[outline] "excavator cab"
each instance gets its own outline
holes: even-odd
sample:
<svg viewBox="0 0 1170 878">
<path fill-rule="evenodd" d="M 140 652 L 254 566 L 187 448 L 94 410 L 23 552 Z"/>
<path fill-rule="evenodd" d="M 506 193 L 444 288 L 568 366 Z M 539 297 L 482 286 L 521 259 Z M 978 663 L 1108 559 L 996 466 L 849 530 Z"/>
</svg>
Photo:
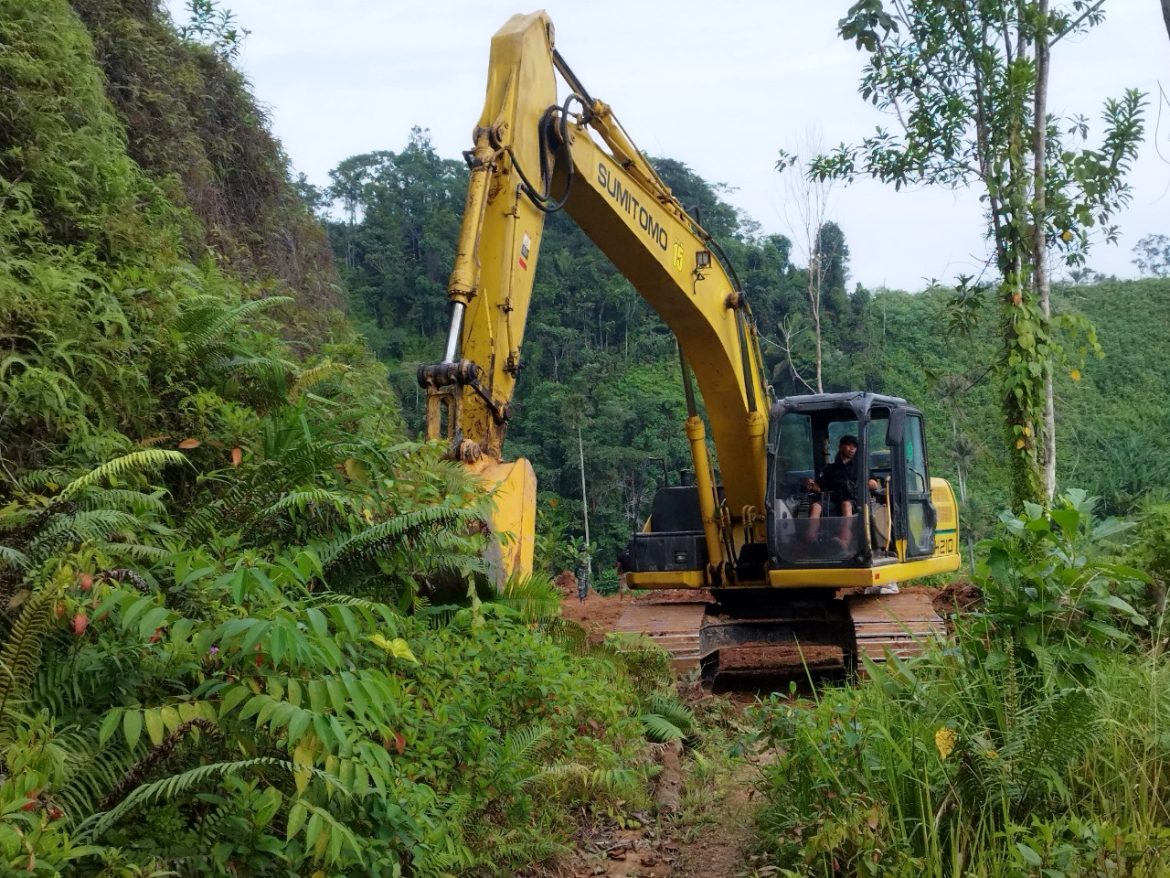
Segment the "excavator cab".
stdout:
<svg viewBox="0 0 1170 878">
<path fill-rule="evenodd" d="M 901 399 L 865 393 L 842 393 L 791 397 L 780 400 L 773 406 L 769 444 L 768 509 L 769 568 L 794 572 L 794 584 L 800 570 L 834 568 L 869 568 L 933 556 L 939 515 L 931 492 L 922 413 Z M 851 478 L 826 480 L 826 469 L 843 466 Z M 850 462 L 841 464 L 848 455 L 841 442 L 847 437 L 856 441 L 856 453 Z"/>
<path fill-rule="evenodd" d="M 765 528 L 736 548 L 734 569 L 719 572 L 719 588 L 751 587 L 836 589 L 890 584 L 959 568 L 956 500 L 946 481 L 930 478 L 923 414 L 901 398 L 858 392 L 791 396 L 775 401 L 769 416 L 765 494 Z M 642 532 L 633 535 L 619 562 L 633 587 L 654 588 L 694 587 L 710 582 L 709 557 L 704 541 L 697 486 L 662 488 L 655 497 L 650 518 Z M 857 442 L 849 479 L 825 479 L 826 469 L 834 463 L 845 436 Z M 717 489 L 719 515 L 729 514 L 721 489 Z"/>
</svg>

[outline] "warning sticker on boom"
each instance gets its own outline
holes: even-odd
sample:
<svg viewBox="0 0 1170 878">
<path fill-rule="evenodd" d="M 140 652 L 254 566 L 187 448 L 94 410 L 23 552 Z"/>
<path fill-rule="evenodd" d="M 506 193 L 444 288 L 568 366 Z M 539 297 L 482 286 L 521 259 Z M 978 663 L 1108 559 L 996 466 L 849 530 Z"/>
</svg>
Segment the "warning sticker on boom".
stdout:
<svg viewBox="0 0 1170 878">
<path fill-rule="evenodd" d="M 529 255 L 531 242 L 528 233 L 524 232 L 522 240 L 518 260 L 518 265 L 526 271 L 528 266 L 527 261 Z"/>
</svg>

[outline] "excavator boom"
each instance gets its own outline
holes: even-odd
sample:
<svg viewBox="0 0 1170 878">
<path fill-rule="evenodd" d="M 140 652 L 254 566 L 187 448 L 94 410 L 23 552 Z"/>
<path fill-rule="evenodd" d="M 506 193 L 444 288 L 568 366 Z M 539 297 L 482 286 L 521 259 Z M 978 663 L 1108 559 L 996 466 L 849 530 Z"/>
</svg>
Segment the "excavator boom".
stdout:
<svg viewBox="0 0 1170 878">
<path fill-rule="evenodd" d="M 722 472 L 722 493 L 718 492 L 705 440 L 706 428 L 692 399 L 686 430 L 692 451 L 708 559 L 693 584 L 720 583 L 740 546 L 762 536 L 768 401 L 755 325 L 744 295 L 720 259 L 709 234 L 685 210 L 623 130 L 607 105 L 590 97 L 553 46 L 553 26 L 545 12 L 513 16 L 493 38 L 485 106 L 474 132 L 474 148 L 465 154 L 471 171 L 461 231 L 448 291 L 453 318 L 443 363 L 421 367 L 418 379 L 428 391 L 427 436 L 449 440 L 452 455 L 483 472 L 489 488 L 502 479 L 523 485 L 496 495 L 495 533 L 527 525 L 527 517 L 516 510 L 512 499 L 522 502 L 533 493 L 503 460 L 503 445 L 521 359 L 521 349 L 546 214 L 563 209 L 592 239 L 676 334 L 684 363 L 684 381 L 692 370 L 703 398 L 718 459 L 740 462 Z M 530 564 L 530 536 L 512 531 L 521 552 L 505 553 L 501 576 Z M 562 104 L 557 104 L 555 73 L 558 69 L 575 90 Z"/>
</svg>

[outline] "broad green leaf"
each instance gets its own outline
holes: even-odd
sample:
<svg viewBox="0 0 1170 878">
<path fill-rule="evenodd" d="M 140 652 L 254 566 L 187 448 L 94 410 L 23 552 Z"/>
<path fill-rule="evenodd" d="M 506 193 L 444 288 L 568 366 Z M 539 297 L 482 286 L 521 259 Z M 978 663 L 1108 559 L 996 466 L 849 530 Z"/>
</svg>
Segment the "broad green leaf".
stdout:
<svg viewBox="0 0 1170 878">
<path fill-rule="evenodd" d="M 120 721 L 124 712 L 122 708 L 113 708 L 108 712 L 104 718 L 99 731 L 99 745 L 104 746 L 114 733 L 118 727 Z"/>
<path fill-rule="evenodd" d="M 187 640 L 193 628 L 193 621 L 185 618 L 179 618 L 169 626 L 169 630 L 170 640 L 174 643 L 180 643 Z"/>
<path fill-rule="evenodd" d="M 128 745 L 131 749 L 135 748 L 140 738 L 143 725 L 143 717 L 141 711 L 135 710 L 127 710 L 123 717 L 123 732 Z"/>
<path fill-rule="evenodd" d="M 131 628 L 142 615 L 155 606 L 155 600 L 151 597 L 143 597 L 133 602 L 128 609 L 123 610 L 121 618 L 122 630 L 130 630 Z"/>
<path fill-rule="evenodd" d="M 314 849 L 317 841 L 321 836 L 321 832 L 323 828 L 323 819 L 320 811 L 315 811 L 309 820 L 305 835 L 305 844 L 307 849 Z"/>
<path fill-rule="evenodd" d="M 143 718 L 147 733 L 152 743 L 156 746 L 162 743 L 165 737 L 165 726 L 160 710 L 156 709 L 149 709 L 143 712 Z"/>
<path fill-rule="evenodd" d="M 291 840 L 304 825 L 307 817 L 307 810 L 304 804 L 298 801 L 290 809 L 288 814 L 286 830 L 286 839 Z"/>
<path fill-rule="evenodd" d="M 309 608 L 306 613 L 310 626 L 315 634 L 323 640 L 329 639 L 329 628 L 327 620 L 324 614 L 318 608 Z"/>
<path fill-rule="evenodd" d="M 1023 843 L 1017 843 L 1016 847 L 1022 857 L 1029 866 L 1037 867 L 1042 865 L 1042 859 L 1036 851 L 1029 846 Z"/>
<path fill-rule="evenodd" d="M 182 724 L 182 720 L 178 712 L 175 707 L 168 705 L 161 708 L 159 712 L 162 720 L 168 732 L 173 732 Z"/>
<path fill-rule="evenodd" d="M 402 638 L 395 638 L 389 640 L 379 632 L 368 637 L 369 641 L 394 657 L 417 663 L 417 659 L 412 652 L 406 640 Z"/>
<path fill-rule="evenodd" d="M 312 719 L 312 714 L 309 710 L 297 709 L 296 715 L 291 720 L 288 724 L 287 733 L 289 743 L 294 745 L 301 740 L 305 733 L 308 729 Z"/>
<path fill-rule="evenodd" d="M 222 698 L 219 714 L 220 717 L 224 717 L 241 703 L 245 699 L 249 697 L 250 693 L 244 686 L 237 685 Z"/>
<path fill-rule="evenodd" d="M 142 617 L 138 624 L 138 632 L 140 637 L 146 638 L 152 635 L 171 615 L 170 611 L 163 607 L 155 607 L 146 612 Z"/>
<path fill-rule="evenodd" d="M 1058 524 L 1066 538 L 1071 539 L 1076 536 L 1081 516 L 1079 512 L 1075 509 L 1069 508 L 1057 508 L 1050 511 L 1051 518 Z"/>
</svg>

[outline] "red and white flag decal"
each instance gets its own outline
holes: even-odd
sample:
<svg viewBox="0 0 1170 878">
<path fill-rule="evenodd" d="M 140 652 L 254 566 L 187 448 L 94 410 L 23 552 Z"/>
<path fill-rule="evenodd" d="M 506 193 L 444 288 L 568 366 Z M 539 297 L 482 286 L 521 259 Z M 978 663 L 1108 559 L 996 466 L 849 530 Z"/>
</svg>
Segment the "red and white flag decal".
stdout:
<svg viewBox="0 0 1170 878">
<path fill-rule="evenodd" d="M 527 270 L 527 258 L 529 254 L 531 241 L 527 232 L 525 232 L 522 239 L 518 261 L 519 266 L 523 269 Z"/>
</svg>

